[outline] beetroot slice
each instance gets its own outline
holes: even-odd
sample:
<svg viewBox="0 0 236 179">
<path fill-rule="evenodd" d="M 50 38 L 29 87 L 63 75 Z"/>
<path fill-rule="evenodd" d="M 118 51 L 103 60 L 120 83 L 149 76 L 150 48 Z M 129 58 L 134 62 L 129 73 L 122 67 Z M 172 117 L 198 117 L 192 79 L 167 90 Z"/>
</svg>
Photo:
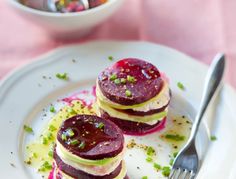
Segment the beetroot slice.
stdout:
<svg viewBox="0 0 236 179">
<path fill-rule="evenodd" d="M 75 155 L 85 159 L 96 160 L 114 157 L 121 153 L 123 149 L 124 145 L 124 137 L 122 131 L 112 122 L 101 118 L 97 116 L 89 115 L 79 115 L 72 117 L 63 122 L 62 126 L 61 126 L 57 135 L 57 139 L 60 144 L 67 150 Z M 72 130 L 74 134 L 73 136 L 68 136 L 68 131 Z M 65 135 L 67 136 L 65 140 Z"/>
<path fill-rule="evenodd" d="M 98 84 L 101 91 L 104 96 L 110 100 L 116 103 L 124 105 L 130 105 L 139 104 L 144 102 L 152 98 L 158 94 L 162 88 L 163 85 L 163 81 L 157 68 L 152 64 L 142 60 L 133 58 L 128 58 L 119 61 L 99 74 L 98 79 Z"/>
<path fill-rule="evenodd" d="M 121 171 L 122 167 L 122 161 L 119 165 L 114 171 L 109 174 L 102 176 L 98 176 L 92 175 L 81 170 L 76 169 L 73 167 L 64 163 L 58 155 L 57 154 L 55 149 L 53 154 L 54 160 L 55 161 L 57 166 L 60 170 L 61 171 L 66 174 L 76 179 L 80 178 L 83 179 L 112 179 L 119 175 Z M 61 175 L 59 174 L 57 174 L 57 176 L 59 179 Z"/>
<path fill-rule="evenodd" d="M 113 122 L 122 129 L 124 134 L 131 135 L 141 136 L 144 135 L 159 131 L 165 128 L 166 118 L 164 118 L 160 121 L 153 125 L 147 125 L 149 124 L 135 122 L 112 117 L 107 113 L 101 109 L 100 108 L 101 114 L 101 116 L 105 119 L 109 120 Z"/>
</svg>

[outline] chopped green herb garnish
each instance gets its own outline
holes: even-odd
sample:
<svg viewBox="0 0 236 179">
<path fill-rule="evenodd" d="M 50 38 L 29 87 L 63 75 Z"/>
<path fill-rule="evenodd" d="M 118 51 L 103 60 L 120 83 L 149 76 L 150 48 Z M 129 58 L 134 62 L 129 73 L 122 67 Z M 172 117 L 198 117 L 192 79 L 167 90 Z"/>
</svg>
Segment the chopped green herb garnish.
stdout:
<svg viewBox="0 0 236 179">
<path fill-rule="evenodd" d="M 167 139 L 177 141 L 181 141 L 185 140 L 185 136 L 181 136 L 178 134 L 166 134 L 165 137 Z"/>
<path fill-rule="evenodd" d="M 148 162 L 152 162 L 154 160 L 150 157 L 147 157 L 146 160 Z"/>
<path fill-rule="evenodd" d="M 180 90 L 185 90 L 185 86 L 180 82 L 177 83 L 178 88 L 182 89 Z"/>
<path fill-rule="evenodd" d="M 122 84 L 125 84 L 126 83 L 126 79 L 125 78 L 121 78 L 121 80 L 120 80 Z"/>
<path fill-rule="evenodd" d="M 43 137 L 42 140 L 42 144 L 47 145 L 48 143 L 48 139 L 45 137 Z"/>
<path fill-rule="evenodd" d="M 63 133 L 61 136 L 62 140 L 65 141 L 67 140 L 67 138 L 66 134 Z"/>
<path fill-rule="evenodd" d="M 85 147 L 85 143 L 86 142 L 82 141 L 79 146 L 79 148 L 83 149 Z"/>
<path fill-rule="evenodd" d="M 50 112 L 55 113 L 56 111 L 54 107 L 55 106 L 50 106 Z"/>
<path fill-rule="evenodd" d="M 33 129 L 30 127 L 26 125 L 23 126 L 25 127 L 23 127 L 25 131 L 29 133 L 33 133 Z"/>
<path fill-rule="evenodd" d="M 114 83 L 118 85 L 119 83 L 120 85 L 121 81 L 120 79 L 116 79 L 115 78 Z"/>
<path fill-rule="evenodd" d="M 50 150 L 48 153 L 48 156 L 52 158 L 53 156 L 53 151 Z"/>
<path fill-rule="evenodd" d="M 130 90 L 126 90 L 125 93 L 127 97 L 133 96 L 132 95 L 132 94 Z"/>
<path fill-rule="evenodd" d="M 172 160 L 171 158 L 169 164 L 172 166 L 174 162 L 174 161 L 173 157 Z"/>
<path fill-rule="evenodd" d="M 54 131 L 58 129 L 54 126 L 52 125 L 51 124 L 48 128 L 52 133 Z"/>
<path fill-rule="evenodd" d="M 70 137 L 73 137 L 75 134 L 73 130 L 71 129 L 67 129 L 66 131 L 66 135 Z"/>
<path fill-rule="evenodd" d="M 155 155 L 156 152 L 155 151 L 153 147 L 149 146 L 147 149 L 146 155 L 147 154 L 148 156 L 152 156 Z"/>
<path fill-rule="evenodd" d="M 113 74 L 110 76 L 110 80 L 113 81 L 116 79 L 117 79 L 117 75 L 115 74 Z"/>
<path fill-rule="evenodd" d="M 132 76 L 128 75 L 127 78 L 128 81 L 132 83 L 133 83 L 137 80 Z"/>
<path fill-rule="evenodd" d="M 68 111 L 71 115 L 76 115 L 77 113 L 73 108 L 69 108 Z"/>
<path fill-rule="evenodd" d="M 49 140 L 53 140 L 54 138 L 53 134 L 51 132 L 47 134 L 47 139 Z"/>
<path fill-rule="evenodd" d="M 96 124 L 96 128 L 102 129 L 104 127 L 104 123 L 100 122 L 101 123 Z"/>
<path fill-rule="evenodd" d="M 115 60 L 114 59 L 114 57 L 112 56 L 108 56 L 108 59 L 111 61 Z"/>
<path fill-rule="evenodd" d="M 148 177 L 147 176 L 143 176 L 142 179 L 148 179 Z"/>
<path fill-rule="evenodd" d="M 166 177 L 167 177 L 171 174 L 170 173 L 171 170 L 169 166 L 164 166 L 162 169 L 162 175 Z"/>
<path fill-rule="evenodd" d="M 70 141 L 71 146 L 72 145 L 76 145 L 79 144 L 79 141 L 76 139 L 74 139 Z"/>
<path fill-rule="evenodd" d="M 178 152 L 174 152 L 173 155 L 174 159 L 178 154 Z"/>
<path fill-rule="evenodd" d="M 52 169 L 52 165 L 47 161 L 45 161 L 38 170 L 38 171 L 43 172 L 48 171 Z"/>
<path fill-rule="evenodd" d="M 35 153 L 34 153 L 31 155 L 35 158 L 37 158 L 39 156 Z"/>
<path fill-rule="evenodd" d="M 58 79 L 67 80 L 70 78 L 68 76 L 67 73 L 62 73 L 64 74 L 58 73 L 57 72 L 56 76 Z"/>
<path fill-rule="evenodd" d="M 153 166 L 155 169 L 160 170 L 161 170 L 162 167 L 160 167 L 162 166 L 156 163 L 154 163 Z"/>
<path fill-rule="evenodd" d="M 216 141 L 217 139 L 217 137 L 215 136 L 211 136 L 210 139 L 212 141 Z"/>
<path fill-rule="evenodd" d="M 50 145 L 50 149 L 48 153 L 48 156 L 52 158 L 53 156 L 54 149 L 55 143 L 54 142 Z"/>
</svg>

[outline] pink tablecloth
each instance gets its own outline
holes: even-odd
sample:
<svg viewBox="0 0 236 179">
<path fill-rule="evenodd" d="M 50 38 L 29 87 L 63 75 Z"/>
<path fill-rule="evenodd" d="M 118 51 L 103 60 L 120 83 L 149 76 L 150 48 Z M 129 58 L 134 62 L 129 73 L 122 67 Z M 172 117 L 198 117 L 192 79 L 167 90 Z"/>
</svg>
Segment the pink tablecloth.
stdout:
<svg viewBox="0 0 236 179">
<path fill-rule="evenodd" d="M 142 40 L 154 42 L 166 45 L 177 49 L 205 63 L 209 64 L 214 55 L 218 52 L 225 52 L 227 55 L 228 66 L 226 76 L 227 81 L 236 87 L 236 5 L 236 0 L 186 0 L 173 0 L 169 1 L 165 0 L 125 0 L 126 3 L 112 17 L 102 24 L 96 27 L 95 31 L 83 40 L 104 39 L 135 40 Z M 63 42 L 50 39 L 43 30 L 18 16 L 8 7 L 4 1 L 0 1 L 0 78 L 4 77 L 8 72 L 17 67 L 30 62 L 33 58 L 54 48 L 66 44 L 76 42 Z M 75 41 L 80 42 L 81 40 Z"/>
</svg>

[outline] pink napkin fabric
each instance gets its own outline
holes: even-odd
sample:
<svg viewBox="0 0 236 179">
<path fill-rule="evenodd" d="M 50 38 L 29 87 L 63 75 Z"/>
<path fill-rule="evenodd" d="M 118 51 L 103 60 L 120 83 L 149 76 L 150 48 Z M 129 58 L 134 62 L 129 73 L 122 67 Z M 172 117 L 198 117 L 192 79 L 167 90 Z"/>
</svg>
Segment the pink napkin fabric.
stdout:
<svg viewBox="0 0 236 179">
<path fill-rule="evenodd" d="M 123 5 L 113 16 L 103 23 L 96 27 L 92 33 L 83 39 L 65 42 L 53 40 L 39 27 L 18 16 L 4 1 L 0 1 L 0 79 L 13 69 L 22 65 L 30 62 L 36 57 L 56 47 L 63 46 L 64 44 L 79 43 L 86 41 L 103 39 L 122 40 L 137 40 L 148 41 L 169 46 L 185 53 L 207 64 L 209 64 L 214 56 L 217 52 L 225 52 L 227 56 L 227 64 L 226 80 L 236 88 L 236 25 L 235 21 L 236 17 L 236 0 L 181 0 L 183 1 L 175 0 L 168 1 L 166 0 L 126 0 Z"/>
</svg>

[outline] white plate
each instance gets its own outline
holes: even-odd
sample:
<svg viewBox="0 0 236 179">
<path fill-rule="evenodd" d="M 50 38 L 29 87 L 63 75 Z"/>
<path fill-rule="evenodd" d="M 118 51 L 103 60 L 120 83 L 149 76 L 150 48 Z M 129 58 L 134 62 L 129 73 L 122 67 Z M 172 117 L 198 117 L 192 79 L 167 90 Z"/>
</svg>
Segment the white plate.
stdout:
<svg viewBox="0 0 236 179">
<path fill-rule="evenodd" d="M 203 86 L 203 81 L 206 73 L 207 67 L 187 56 L 175 50 L 162 46 L 144 42 L 95 42 L 60 48 L 39 58 L 39 60 L 20 69 L 11 74 L 1 82 L 0 87 L 0 172 L 1 178 L 8 179 L 23 178 L 35 178 L 35 175 L 24 164 L 24 149 L 25 138 L 22 128 L 23 124 L 28 123 L 35 127 L 37 125 L 36 134 L 48 120 L 43 121 L 39 120 L 42 113 L 42 109 L 60 97 L 81 88 L 87 88 L 93 84 L 98 73 L 112 63 L 106 58 L 111 55 L 118 59 L 126 57 L 136 57 L 148 60 L 157 66 L 160 70 L 165 72 L 170 79 L 171 88 L 176 96 L 180 96 L 186 100 L 195 109 L 197 109 L 200 99 Z M 208 133 L 211 128 L 214 129 L 212 133 L 217 136 L 217 141 L 211 142 L 199 173 L 198 178 L 205 179 L 236 179 L 236 142 L 235 138 L 236 134 L 236 95 L 233 89 L 229 86 L 225 85 L 217 101 L 218 106 L 212 105 L 205 118 L 205 128 Z M 69 83 L 59 80 L 54 77 L 57 72 L 68 72 L 70 79 Z M 199 149 L 204 153 L 204 144 L 206 148 L 207 143 L 204 138 L 200 136 L 198 140 Z M 179 105 L 180 108 L 193 116 L 195 111 L 191 111 L 191 107 L 187 107 L 186 102 Z M 187 90 L 183 92 L 177 88 L 176 84 L 179 80 L 186 86 Z M 131 173 L 132 179 L 139 178 L 144 174 L 142 172 L 137 175 Z M 52 79 L 43 79 L 43 75 L 52 77 Z M 72 63 L 72 59 L 76 59 L 76 63 Z M 147 167 L 143 172 L 150 171 Z M 156 178 L 151 174 L 149 178 Z M 11 164 L 15 164 L 14 168 Z"/>
</svg>

